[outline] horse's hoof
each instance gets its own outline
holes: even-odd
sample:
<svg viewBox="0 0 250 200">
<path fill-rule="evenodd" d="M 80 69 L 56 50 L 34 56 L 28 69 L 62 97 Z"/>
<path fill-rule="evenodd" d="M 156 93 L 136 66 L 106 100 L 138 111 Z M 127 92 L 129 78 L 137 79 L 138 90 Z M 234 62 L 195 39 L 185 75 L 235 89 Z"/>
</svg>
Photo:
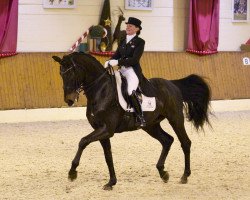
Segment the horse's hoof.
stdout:
<svg viewBox="0 0 250 200">
<path fill-rule="evenodd" d="M 182 176 L 180 182 L 181 184 L 185 184 L 189 181 L 188 180 L 187 176 Z"/>
<path fill-rule="evenodd" d="M 77 177 L 77 171 L 71 170 L 70 170 L 68 174 L 68 178 L 70 181 L 74 181 Z"/>
<path fill-rule="evenodd" d="M 103 188 L 104 190 L 108 190 L 109 191 L 113 189 L 113 187 L 108 184 L 104 185 Z"/>
<path fill-rule="evenodd" d="M 166 173 L 161 177 L 163 181 L 163 182 L 167 183 L 169 179 L 169 175 L 168 172 L 164 172 Z"/>
</svg>

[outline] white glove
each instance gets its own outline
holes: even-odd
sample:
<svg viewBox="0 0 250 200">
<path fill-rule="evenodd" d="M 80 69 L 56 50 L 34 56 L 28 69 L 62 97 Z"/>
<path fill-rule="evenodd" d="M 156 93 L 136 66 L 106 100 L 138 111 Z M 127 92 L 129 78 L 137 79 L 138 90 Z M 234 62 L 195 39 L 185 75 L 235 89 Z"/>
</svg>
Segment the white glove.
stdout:
<svg viewBox="0 0 250 200">
<path fill-rule="evenodd" d="M 105 62 L 104 67 L 105 68 L 109 67 L 108 66 L 109 60 Z"/>
<path fill-rule="evenodd" d="M 111 59 L 113 60 L 109 60 L 105 62 L 104 67 L 105 68 L 107 68 L 110 64 L 113 68 L 113 66 L 117 66 L 118 64 L 118 60 Z"/>
<path fill-rule="evenodd" d="M 115 59 L 111 60 L 110 59 L 109 63 L 112 67 L 115 66 L 119 65 L 118 64 L 118 60 L 113 60 Z"/>
</svg>

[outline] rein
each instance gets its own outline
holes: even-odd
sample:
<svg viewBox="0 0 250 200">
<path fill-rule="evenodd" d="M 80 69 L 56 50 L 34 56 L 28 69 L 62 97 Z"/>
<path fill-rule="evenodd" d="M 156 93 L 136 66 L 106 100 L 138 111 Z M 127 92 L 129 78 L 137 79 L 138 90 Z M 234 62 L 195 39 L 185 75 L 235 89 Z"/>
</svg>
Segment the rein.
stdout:
<svg viewBox="0 0 250 200">
<path fill-rule="evenodd" d="M 103 73 L 95 80 L 91 83 L 85 86 L 84 87 L 83 83 L 79 84 L 79 88 L 77 85 L 78 88 L 74 90 L 78 93 L 78 94 L 83 91 L 84 91 L 83 94 L 84 95 L 98 82 L 105 76 L 108 71 L 109 73 L 109 67 L 108 70 L 107 70 Z M 63 72 L 61 72 L 61 74 L 65 74 L 66 73 L 74 68 L 80 67 L 79 68 L 81 67 L 75 63 L 72 57 L 71 59 L 71 63 L 72 61 L 73 66 L 70 67 L 70 68 Z M 76 83 L 79 83 L 78 79 L 77 81 L 76 79 Z"/>
<path fill-rule="evenodd" d="M 83 92 L 84 90 L 83 95 L 85 95 L 87 91 L 88 91 L 98 82 L 105 76 L 108 71 L 106 70 L 103 74 L 99 76 L 96 80 L 86 86 L 83 86 L 81 83 L 80 87 L 76 90 L 79 94 L 82 90 Z"/>
</svg>

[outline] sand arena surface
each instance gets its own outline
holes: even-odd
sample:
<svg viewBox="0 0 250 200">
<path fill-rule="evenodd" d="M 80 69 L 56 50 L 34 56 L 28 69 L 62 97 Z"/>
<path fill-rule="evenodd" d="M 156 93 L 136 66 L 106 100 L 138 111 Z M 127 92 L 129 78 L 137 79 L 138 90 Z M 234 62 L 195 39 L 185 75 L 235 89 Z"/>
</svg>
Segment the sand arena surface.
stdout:
<svg viewBox="0 0 250 200">
<path fill-rule="evenodd" d="M 192 142 L 191 153 L 191 168 L 192 172 L 188 184 L 182 185 L 178 183 L 184 168 L 184 158 L 179 141 L 166 120 L 162 122 L 163 129 L 169 132 L 175 139 L 166 162 L 165 167 L 170 175 L 169 183 L 163 183 L 159 176 L 155 166 L 160 155 L 161 145 L 154 139 L 142 131 L 127 132 L 115 135 L 111 140 L 115 168 L 118 181 L 111 192 L 102 190 L 102 186 L 107 183 L 109 176 L 101 145 L 97 142 L 90 144 L 84 151 L 78 170 L 78 179 L 73 182 L 68 181 L 67 175 L 72 160 L 75 155 L 80 138 L 90 133 L 92 129 L 86 120 L 76 120 L 41 122 L 11 123 L 0 123 L 0 199 L 22 200 L 35 199 L 43 200 L 53 199 L 57 200 L 88 199 L 125 199 L 148 199 L 152 200 L 169 199 L 250 199 L 250 171 L 249 167 L 250 159 L 250 110 L 244 111 L 215 112 L 215 117 L 210 117 L 214 130 L 206 126 L 204 132 L 196 133 L 189 122 L 186 122 L 186 129 Z"/>
</svg>

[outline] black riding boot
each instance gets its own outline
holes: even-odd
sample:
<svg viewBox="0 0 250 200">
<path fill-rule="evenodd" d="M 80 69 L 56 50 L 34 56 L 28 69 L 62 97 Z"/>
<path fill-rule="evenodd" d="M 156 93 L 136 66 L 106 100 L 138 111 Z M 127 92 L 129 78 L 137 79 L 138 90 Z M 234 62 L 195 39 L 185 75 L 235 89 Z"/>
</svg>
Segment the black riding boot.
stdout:
<svg viewBox="0 0 250 200">
<path fill-rule="evenodd" d="M 143 116 L 143 114 L 140 102 L 139 101 L 138 97 L 135 91 L 134 92 L 133 90 L 132 95 L 130 95 L 130 101 L 132 105 L 133 109 L 134 108 L 137 119 L 138 123 L 139 121 L 139 125 L 140 127 L 144 127 L 146 126 L 146 122 Z"/>
</svg>

